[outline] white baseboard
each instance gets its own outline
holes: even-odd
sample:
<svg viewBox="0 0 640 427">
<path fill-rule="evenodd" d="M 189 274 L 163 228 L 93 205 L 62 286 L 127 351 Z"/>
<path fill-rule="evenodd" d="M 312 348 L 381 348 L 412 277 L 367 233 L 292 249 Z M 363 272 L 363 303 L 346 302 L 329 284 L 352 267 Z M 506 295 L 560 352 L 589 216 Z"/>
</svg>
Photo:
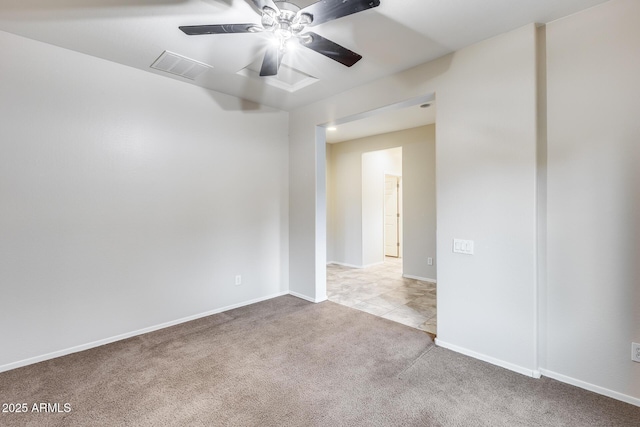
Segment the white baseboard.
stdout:
<svg viewBox="0 0 640 427">
<path fill-rule="evenodd" d="M 545 369 L 541 369 L 541 374 L 546 377 L 581 388 L 602 395 L 621 401 L 640 407 L 640 399 L 621 393 L 611 390 L 567 376 L 551 371 Z"/>
<path fill-rule="evenodd" d="M 417 280 L 426 282 L 435 283 L 437 284 L 437 280 L 435 279 L 427 278 L 416 276 L 411 275 L 403 274 L 404 279 L 405 278 Z"/>
<path fill-rule="evenodd" d="M 352 268 L 354 268 L 361 269 L 365 267 L 361 265 L 356 265 L 345 263 L 335 261 L 331 261 L 326 264 L 328 265 L 337 265 Z"/>
<path fill-rule="evenodd" d="M 130 332 L 103 339 L 61 350 L 3 365 L 0 365 L 0 372 L 4 372 L 48 360 L 79 352 L 136 336 L 162 329 L 201 318 L 249 305 L 288 294 L 290 293 L 286 291 L 266 296 L 216 309 L 202 313 L 171 321 Z"/>
<path fill-rule="evenodd" d="M 640 407 L 640 398 L 635 397 L 611 390 L 545 369 L 533 370 L 516 365 L 454 345 L 442 341 L 436 338 L 435 342 L 438 346 L 487 362 L 533 378 L 539 378 L 543 376 L 568 384 L 608 397 Z"/>
<path fill-rule="evenodd" d="M 436 345 L 486 362 L 521 374 L 533 378 L 540 378 L 541 375 L 540 371 L 526 368 L 489 356 L 451 344 L 442 341 L 436 338 L 435 343 Z"/>
<path fill-rule="evenodd" d="M 325 296 L 322 298 L 317 299 L 295 292 L 291 291 L 287 292 L 291 295 L 304 300 L 314 303 L 319 303 L 327 300 L 327 297 Z"/>
<path fill-rule="evenodd" d="M 356 265 L 345 263 L 335 261 L 331 261 L 326 264 L 328 265 L 332 265 L 330 264 L 337 265 L 351 268 L 362 269 L 372 267 L 378 265 L 384 264 L 384 261 L 379 262 L 365 265 Z"/>
</svg>

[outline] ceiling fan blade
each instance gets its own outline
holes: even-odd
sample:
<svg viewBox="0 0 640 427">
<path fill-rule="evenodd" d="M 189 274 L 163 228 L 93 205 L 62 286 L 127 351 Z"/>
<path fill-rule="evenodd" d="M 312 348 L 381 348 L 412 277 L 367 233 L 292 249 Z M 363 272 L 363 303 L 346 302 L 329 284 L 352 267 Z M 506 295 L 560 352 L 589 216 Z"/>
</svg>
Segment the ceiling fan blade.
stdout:
<svg viewBox="0 0 640 427">
<path fill-rule="evenodd" d="M 277 75 L 278 71 L 281 61 L 281 52 L 279 47 L 274 45 L 268 47 L 265 53 L 264 59 L 261 67 L 260 76 L 273 76 Z"/>
<path fill-rule="evenodd" d="M 300 13 L 305 13 L 313 16 L 313 21 L 307 26 L 313 26 L 372 8 L 376 7 L 380 5 L 380 0 L 321 0 L 301 10 Z"/>
<path fill-rule="evenodd" d="M 360 60 L 362 56 L 352 51 L 313 32 L 306 32 L 301 38 L 300 44 L 342 64 L 348 67 L 352 66 Z"/>
<path fill-rule="evenodd" d="M 252 0 L 252 1 L 259 10 L 262 11 L 265 6 L 269 7 L 276 11 L 280 10 L 278 9 L 273 0 Z"/>
<path fill-rule="evenodd" d="M 238 33 L 247 33 L 259 31 L 259 27 L 255 24 L 251 23 L 252 24 L 233 24 L 211 25 L 182 26 L 179 27 L 185 34 L 190 35 L 219 34 Z"/>
</svg>

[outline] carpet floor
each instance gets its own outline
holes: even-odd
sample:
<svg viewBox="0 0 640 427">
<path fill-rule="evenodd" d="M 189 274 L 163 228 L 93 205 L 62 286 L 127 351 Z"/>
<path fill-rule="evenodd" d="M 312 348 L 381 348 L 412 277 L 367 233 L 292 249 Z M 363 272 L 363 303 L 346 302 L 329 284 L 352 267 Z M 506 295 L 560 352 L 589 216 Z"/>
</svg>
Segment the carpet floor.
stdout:
<svg viewBox="0 0 640 427">
<path fill-rule="evenodd" d="M 5 426 L 581 426 L 638 426 L 640 408 L 545 378 L 535 380 L 435 346 L 427 334 L 416 329 L 330 302 L 314 304 L 289 296 L 284 296 L 111 344 L 0 374 L 0 403 L 26 403 L 29 409 L 26 413 L 0 413 L 0 425 Z M 58 403 L 58 412 L 32 411 L 34 403 Z"/>
</svg>

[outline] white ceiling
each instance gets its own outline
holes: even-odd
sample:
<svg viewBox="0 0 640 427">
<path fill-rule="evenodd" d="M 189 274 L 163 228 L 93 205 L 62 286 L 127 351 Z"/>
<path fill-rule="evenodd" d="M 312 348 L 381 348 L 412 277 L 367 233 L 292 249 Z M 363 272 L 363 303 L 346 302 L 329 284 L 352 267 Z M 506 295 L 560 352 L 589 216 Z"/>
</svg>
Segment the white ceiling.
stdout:
<svg viewBox="0 0 640 427">
<path fill-rule="evenodd" d="M 264 34 L 234 34 L 187 36 L 177 29 L 182 25 L 260 22 L 251 0 L 1 0 L 0 5 L 0 29 L 12 33 L 191 83 L 285 110 L 308 104 L 328 96 L 431 60 L 479 41 L 533 22 L 544 23 L 605 1 L 601 0 L 382 0 L 379 7 L 312 27 L 317 33 L 362 55 L 364 59 L 350 69 L 307 48 L 285 56 L 284 63 L 320 80 L 293 93 L 263 83 L 264 79 L 241 76 L 236 73 L 263 55 L 262 50 L 266 41 Z M 149 67 L 165 49 L 215 67 L 197 78 L 195 82 L 154 70 Z M 293 0 L 301 7 L 311 4 L 315 0 Z"/>
<path fill-rule="evenodd" d="M 177 27 L 183 25 L 259 22 L 259 16 L 250 0 L 1 0 L 0 5 L 0 29 L 12 33 L 109 60 L 281 109 L 289 110 L 420 64 L 479 41 L 533 22 L 545 23 L 606 1 L 599 0 L 382 0 L 379 7 L 313 27 L 315 32 L 362 55 L 364 59 L 350 69 L 311 50 L 302 48 L 285 56 L 284 64 L 317 78 L 317 82 L 292 92 L 265 83 L 264 78 L 236 73 L 263 56 L 265 34 L 237 34 L 186 36 Z M 154 70 L 149 67 L 166 49 L 214 67 L 193 81 Z M 293 0 L 301 7 L 311 4 L 314 0 Z"/>
</svg>

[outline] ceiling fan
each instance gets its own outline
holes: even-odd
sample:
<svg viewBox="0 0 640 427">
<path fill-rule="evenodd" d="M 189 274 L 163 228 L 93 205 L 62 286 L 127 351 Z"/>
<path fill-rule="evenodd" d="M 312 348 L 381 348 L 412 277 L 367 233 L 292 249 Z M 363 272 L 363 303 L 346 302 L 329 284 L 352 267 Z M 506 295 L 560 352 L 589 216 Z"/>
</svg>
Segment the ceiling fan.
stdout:
<svg viewBox="0 0 640 427">
<path fill-rule="evenodd" d="M 315 51 L 344 65 L 350 67 L 360 60 L 362 56 L 311 31 L 305 31 L 306 28 L 379 6 L 381 0 L 321 0 L 302 9 L 288 0 L 251 0 L 260 11 L 262 16 L 260 25 L 252 23 L 246 24 L 227 24 L 184 26 L 179 27 L 185 34 L 191 35 L 268 32 L 273 34 L 274 43 L 267 48 L 260 71 L 260 76 L 273 76 L 277 74 L 282 58 L 288 46 L 292 43 L 296 43 Z"/>
</svg>

